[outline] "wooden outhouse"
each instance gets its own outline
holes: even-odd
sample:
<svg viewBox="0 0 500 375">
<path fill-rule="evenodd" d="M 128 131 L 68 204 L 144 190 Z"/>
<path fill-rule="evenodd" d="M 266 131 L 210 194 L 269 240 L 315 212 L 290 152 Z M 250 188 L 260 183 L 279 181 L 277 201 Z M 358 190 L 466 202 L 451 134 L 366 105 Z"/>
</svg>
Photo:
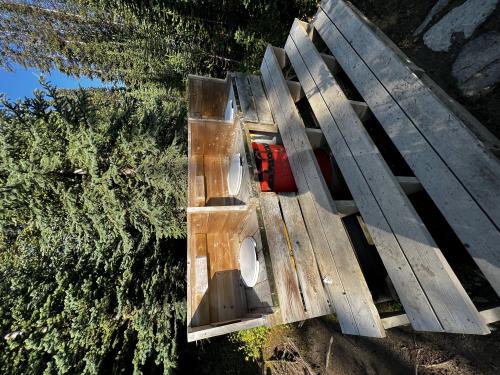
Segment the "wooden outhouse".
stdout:
<svg viewBox="0 0 500 375">
<path fill-rule="evenodd" d="M 410 323 L 415 330 L 472 334 L 489 334 L 488 324 L 500 320 L 500 163 L 494 152 L 499 149 L 500 142 L 458 104 L 454 102 L 354 7 L 341 0 L 323 1 L 311 24 L 295 20 L 283 49 L 267 46 L 259 76 L 230 72 L 224 80 L 190 75 L 188 79 L 189 177 L 187 298 L 188 314 L 188 342 L 259 326 L 285 324 L 335 313 L 342 333 L 384 338 L 386 329 Z M 263 174 L 256 156 L 254 143 L 283 147 L 295 182 L 295 191 L 262 191 Z M 241 244 L 246 238 L 254 245 L 255 279 L 249 283 L 242 276 Z M 327 179 L 317 159 L 317 148 L 329 154 L 331 173 Z M 396 300 L 402 311 L 386 313 L 382 307 Z M 487 295 L 475 301 L 477 286 Z M 471 274 L 479 275 L 474 285 L 468 283 Z"/>
</svg>

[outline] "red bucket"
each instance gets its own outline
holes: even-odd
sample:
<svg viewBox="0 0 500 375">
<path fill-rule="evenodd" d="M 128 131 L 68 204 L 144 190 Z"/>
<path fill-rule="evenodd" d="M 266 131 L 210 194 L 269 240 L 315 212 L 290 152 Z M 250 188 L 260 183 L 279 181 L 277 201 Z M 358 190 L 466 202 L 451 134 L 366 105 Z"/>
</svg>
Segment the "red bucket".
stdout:
<svg viewBox="0 0 500 375">
<path fill-rule="evenodd" d="M 271 191 L 278 192 L 296 192 L 297 189 L 285 149 L 283 145 L 271 145 L 253 142 L 252 147 L 257 166 L 261 190 L 265 192 Z M 317 148 L 314 152 L 323 175 L 328 185 L 331 184 L 333 172 L 329 154 L 322 149 Z"/>
</svg>

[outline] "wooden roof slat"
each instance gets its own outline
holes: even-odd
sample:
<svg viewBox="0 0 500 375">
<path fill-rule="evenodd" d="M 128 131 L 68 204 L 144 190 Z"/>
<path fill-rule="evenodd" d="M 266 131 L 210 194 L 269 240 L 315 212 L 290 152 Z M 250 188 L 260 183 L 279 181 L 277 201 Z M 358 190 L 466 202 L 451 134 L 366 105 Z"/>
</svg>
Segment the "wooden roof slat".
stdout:
<svg viewBox="0 0 500 375">
<path fill-rule="evenodd" d="M 367 226 L 407 313 L 411 317 L 414 328 L 418 330 L 459 332 L 464 333 L 485 333 L 489 332 L 476 309 L 403 191 L 333 76 L 300 23 L 296 19 L 286 44 L 285 49 L 314 112 Z"/>
<path fill-rule="evenodd" d="M 372 111 L 431 198 L 443 214 L 496 292 L 500 295 L 500 253 L 497 248 L 500 241 L 500 232 L 461 183 L 458 176 L 453 172 L 414 124 L 399 105 L 374 74 L 371 65 L 367 64 L 330 19 L 321 8 L 312 23 L 339 63 Z M 442 134 L 440 141 L 444 146 L 453 137 Z M 366 27 L 359 25 L 359 19 L 357 23 L 364 34 L 370 34 Z M 460 149 L 456 150 L 458 158 L 463 156 Z M 491 194 L 497 194 L 498 190 L 492 189 Z M 349 18 L 356 18 L 351 14 Z M 422 112 L 428 110 L 423 107 Z M 372 44 L 371 49 L 376 50 Z M 475 169 L 480 170 L 476 164 Z M 349 40 L 354 36 L 349 35 Z"/>
<path fill-rule="evenodd" d="M 334 309 L 330 307 L 327 295 L 324 289 L 320 274 L 316 262 L 315 256 L 313 250 L 302 215 L 295 193 L 280 193 L 278 195 L 291 246 L 293 251 L 297 275 L 304 300 L 306 310 L 308 317 L 316 317 L 329 314 L 334 313 Z"/>
<path fill-rule="evenodd" d="M 343 332 L 368 336 L 383 337 L 385 333 L 367 285 L 340 217 L 334 211 L 332 199 L 311 148 L 302 122 L 289 91 L 272 47 L 268 46 L 261 68 L 263 79 L 270 101 L 271 108 L 280 131 L 299 192 L 300 197 L 309 195 L 313 203 L 311 207 L 301 205 L 304 217 L 312 242 L 314 242 L 313 237 L 326 239 L 327 248 L 330 249 L 335 267 L 334 274 L 329 275 L 322 272 L 322 277 L 333 278 L 332 289 L 336 289 L 330 297 L 333 301 Z M 319 240 L 313 243 L 316 252 Z M 322 261 L 320 257 L 318 263 L 321 272 Z"/>
</svg>

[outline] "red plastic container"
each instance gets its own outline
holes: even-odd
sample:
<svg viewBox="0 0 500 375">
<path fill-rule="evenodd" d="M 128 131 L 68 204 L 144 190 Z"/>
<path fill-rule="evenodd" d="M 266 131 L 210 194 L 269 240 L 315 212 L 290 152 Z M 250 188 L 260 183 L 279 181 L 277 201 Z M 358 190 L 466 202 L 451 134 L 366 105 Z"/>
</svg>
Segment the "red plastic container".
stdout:
<svg viewBox="0 0 500 375">
<path fill-rule="evenodd" d="M 296 192 L 297 189 L 285 149 L 283 145 L 270 145 L 252 142 L 252 145 L 259 175 L 260 186 L 262 191 L 266 192 L 270 191 L 279 192 Z M 333 171 L 328 153 L 321 149 L 316 149 L 314 152 L 323 175 L 328 185 L 331 185 L 332 175 Z"/>
</svg>

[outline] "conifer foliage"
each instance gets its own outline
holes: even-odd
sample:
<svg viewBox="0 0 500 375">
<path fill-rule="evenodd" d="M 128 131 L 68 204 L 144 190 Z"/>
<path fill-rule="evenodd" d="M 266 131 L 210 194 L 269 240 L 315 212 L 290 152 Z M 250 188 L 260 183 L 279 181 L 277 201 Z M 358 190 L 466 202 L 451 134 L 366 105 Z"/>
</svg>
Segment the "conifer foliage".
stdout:
<svg viewBox="0 0 500 375">
<path fill-rule="evenodd" d="M 184 270 L 179 259 L 185 258 L 185 217 L 186 159 L 176 142 L 181 137 L 185 110 L 180 99 L 165 101 L 151 95 L 147 102 L 124 92 L 104 90 L 64 92 L 46 85 L 46 90 L 15 104 L 4 100 L 0 112 L 0 290 L 0 372 L 20 374 L 128 373 L 154 370 L 167 373 L 175 366 L 177 327 L 184 319 Z M 177 95 L 173 91 L 168 94 L 174 99 Z"/>
</svg>

